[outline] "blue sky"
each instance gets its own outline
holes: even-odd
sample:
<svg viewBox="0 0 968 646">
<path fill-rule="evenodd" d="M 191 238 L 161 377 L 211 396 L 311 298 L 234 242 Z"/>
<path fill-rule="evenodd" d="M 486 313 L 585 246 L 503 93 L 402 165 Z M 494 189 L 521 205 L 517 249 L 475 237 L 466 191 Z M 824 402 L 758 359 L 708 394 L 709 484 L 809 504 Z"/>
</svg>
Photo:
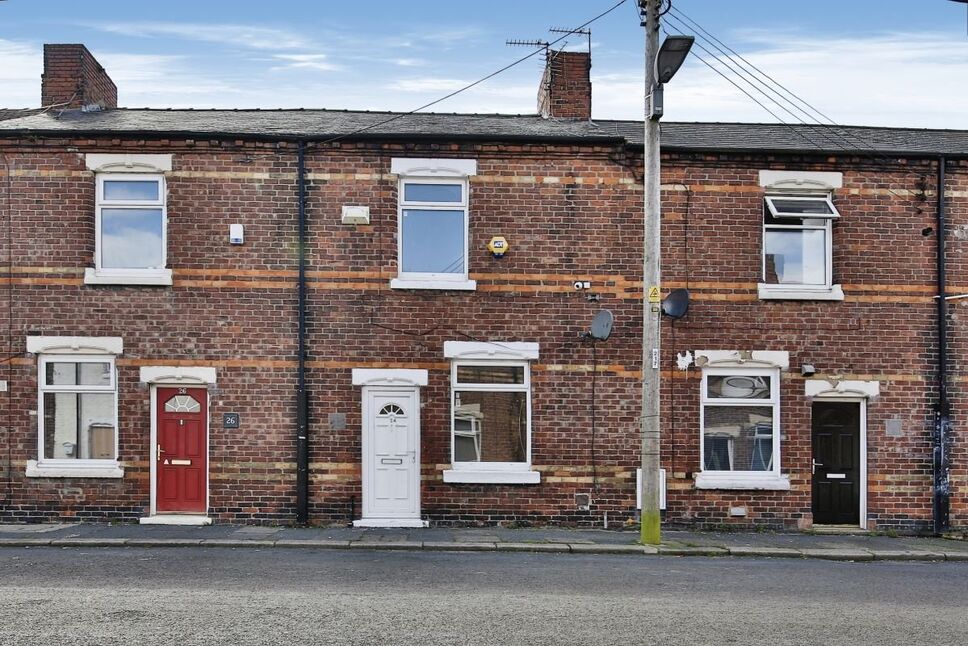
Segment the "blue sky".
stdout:
<svg viewBox="0 0 968 646">
<path fill-rule="evenodd" d="M 361 2 L 266 0 L 133 2 L 129 1 L 9 0 L 0 3 L 0 107 L 25 107 L 38 105 L 43 42 L 83 42 L 92 50 L 118 84 L 121 105 L 132 107 L 314 107 L 408 111 L 487 74 L 530 52 L 529 48 L 505 46 L 508 38 L 554 40 L 549 27 L 574 27 L 615 4 L 617 0 L 493 0 L 478 2 L 425 0 L 407 3 L 372 0 Z M 841 124 L 968 128 L 968 42 L 965 5 L 944 0 L 814 0 L 808 3 L 777 0 L 674 0 L 674 10 L 689 16 L 752 62 Z M 642 31 L 637 22 L 634 0 L 630 0 L 592 26 L 593 66 L 593 115 L 597 118 L 638 118 L 642 109 Z M 666 118 L 681 121 L 773 121 L 777 120 L 693 57 L 666 90 Z M 434 107 L 435 111 L 532 113 L 543 61 L 537 56 L 484 84 Z M 568 37 L 568 48 L 585 47 L 582 37 Z M 769 106 L 782 119 L 793 122 L 791 115 Z M 716 57 L 697 50 L 710 64 Z"/>
</svg>

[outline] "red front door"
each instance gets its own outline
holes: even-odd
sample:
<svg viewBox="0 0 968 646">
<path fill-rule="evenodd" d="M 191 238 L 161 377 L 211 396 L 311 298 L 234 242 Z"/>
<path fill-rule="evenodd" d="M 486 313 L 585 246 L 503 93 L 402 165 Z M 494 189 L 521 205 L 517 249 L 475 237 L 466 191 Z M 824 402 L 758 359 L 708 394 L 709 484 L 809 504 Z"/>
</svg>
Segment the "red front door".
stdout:
<svg viewBox="0 0 968 646">
<path fill-rule="evenodd" d="M 208 422 L 207 391 L 203 388 L 157 388 L 157 428 L 158 442 L 155 451 L 157 481 L 156 494 L 156 512 L 206 512 L 207 482 L 207 428 Z"/>
</svg>

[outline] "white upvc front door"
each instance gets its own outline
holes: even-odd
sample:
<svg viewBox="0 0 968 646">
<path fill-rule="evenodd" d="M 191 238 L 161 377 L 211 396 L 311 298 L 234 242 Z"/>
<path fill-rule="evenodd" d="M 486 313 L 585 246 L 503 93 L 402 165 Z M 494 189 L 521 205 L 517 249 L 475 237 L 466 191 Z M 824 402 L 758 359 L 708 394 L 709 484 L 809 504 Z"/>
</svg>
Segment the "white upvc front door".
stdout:
<svg viewBox="0 0 968 646">
<path fill-rule="evenodd" d="M 398 388 L 364 387 L 363 392 L 362 469 L 362 519 L 355 522 L 357 526 L 385 527 L 404 526 L 426 526 L 420 518 L 420 426 L 419 393 L 418 388 Z"/>
</svg>

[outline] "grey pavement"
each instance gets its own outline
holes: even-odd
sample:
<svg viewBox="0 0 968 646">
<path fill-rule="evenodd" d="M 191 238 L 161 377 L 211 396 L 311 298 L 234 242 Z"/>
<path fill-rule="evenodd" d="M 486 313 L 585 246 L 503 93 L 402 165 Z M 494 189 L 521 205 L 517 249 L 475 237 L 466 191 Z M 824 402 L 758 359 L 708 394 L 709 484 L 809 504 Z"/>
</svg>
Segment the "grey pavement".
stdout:
<svg viewBox="0 0 968 646">
<path fill-rule="evenodd" d="M 860 561 L 886 560 L 935 561 L 968 561 L 968 541 L 933 537 L 899 537 L 871 534 L 834 535 L 806 533 L 723 533 L 668 530 L 663 532 L 663 543 L 658 546 L 639 546 L 637 531 L 553 528 L 459 528 L 371 529 L 340 527 L 306 527 L 217 525 L 198 527 L 125 524 L 65 523 L 61 524 L 0 524 L 0 547 L 46 546 L 63 547 L 169 547 L 184 546 L 250 548 L 294 548 L 453 551 L 549 552 L 583 554 L 635 554 L 677 556 L 712 556 L 802 558 Z"/>
</svg>

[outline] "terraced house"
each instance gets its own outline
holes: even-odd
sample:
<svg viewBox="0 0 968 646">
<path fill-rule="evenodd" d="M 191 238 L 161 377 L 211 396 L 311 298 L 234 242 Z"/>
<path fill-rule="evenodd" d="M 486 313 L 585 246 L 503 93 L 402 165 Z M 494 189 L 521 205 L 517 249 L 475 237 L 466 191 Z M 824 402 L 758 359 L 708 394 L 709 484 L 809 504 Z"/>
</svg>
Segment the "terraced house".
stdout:
<svg viewBox="0 0 968 646">
<path fill-rule="evenodd" d="M 0 327 L 4 332 L 0 469 L 0 519 L 33 522 L 70 518 L 169 523 L 354 523 L 365 526 L 550 523 L 615 527 L 635 521 L 640 440 L 642 281 L 642 123 L 591 119 L 590 59 L 579 52 L 551 52 L 539 92 L 540 113 L 531 115 L 405 114 L 319 110 L 171 110 L 118 108 L 115 84 L 83 45 L 47 45 L 41 108 L 0 112 Z M 955 527 L 968 527 L 968 454 L 958 428 L 966 405 L 964 295 L 968 290 L 968 131 L 705 123 L 663 124 L 663 292 L 687 287 L 692 297 L 686 316 L 663 323 L 662 456 L 666 523 L 804 528 L 823 524 L 929 532 L 940 513 Z M 615 316 L 608 340 L 588 338 L 589 322 L 603 309 Z"/>
</svg>

